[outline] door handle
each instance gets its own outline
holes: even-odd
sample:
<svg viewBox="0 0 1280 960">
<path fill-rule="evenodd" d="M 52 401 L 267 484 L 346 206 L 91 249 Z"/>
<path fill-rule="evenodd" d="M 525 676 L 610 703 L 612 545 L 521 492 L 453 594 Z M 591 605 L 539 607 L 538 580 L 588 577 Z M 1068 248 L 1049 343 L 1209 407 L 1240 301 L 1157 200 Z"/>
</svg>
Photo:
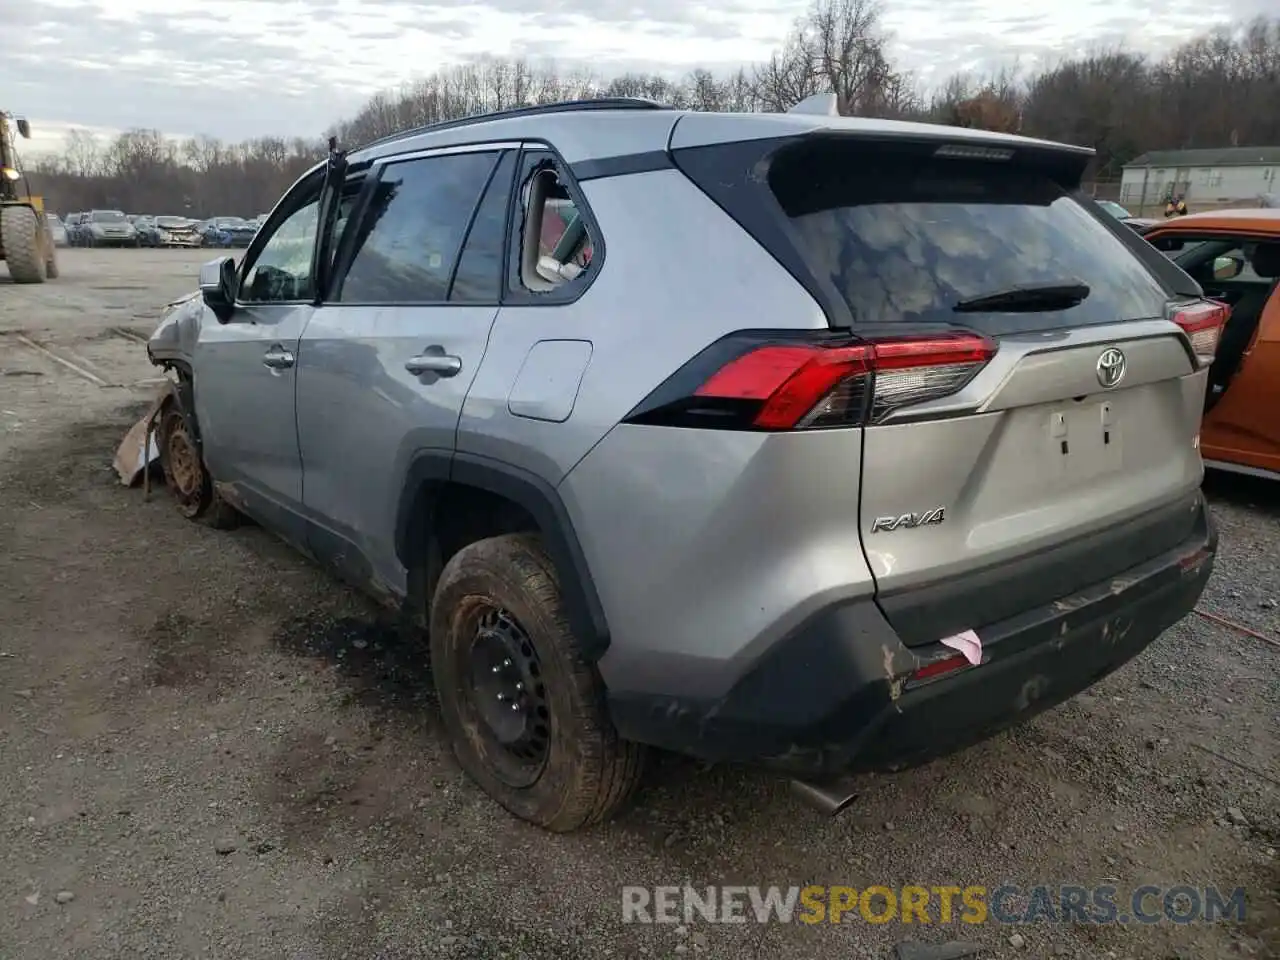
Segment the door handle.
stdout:
<svg viewBox="0 0 1280 960">
<path fill-rule="evenodd" d="M 462 370 L 462 362 L 460 357 L 439 352 L 424 352 L 423 354 L 410 358 L 405 364 L 405 370 L 414 375 L 422 375 L 428 373 L 433 373 L 443 377 L 451 377 L 456 375 Z M 438 346 L 435 350 L 443 350 Z"/>
<path fill-rule="evenodd" d="M 295 363 L 295 358 L 293 353 L 277 345 L 271 348 L 264 354 L 262 362 L 267 367 L 276 370 L 292 368 Z"/>
</svg>

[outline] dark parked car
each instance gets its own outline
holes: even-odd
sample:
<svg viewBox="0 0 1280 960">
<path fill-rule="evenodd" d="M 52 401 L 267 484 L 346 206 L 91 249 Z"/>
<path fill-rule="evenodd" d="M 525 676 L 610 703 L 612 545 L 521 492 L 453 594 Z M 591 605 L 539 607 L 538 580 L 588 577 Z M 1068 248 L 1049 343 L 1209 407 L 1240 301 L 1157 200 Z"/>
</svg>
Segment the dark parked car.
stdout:
<svg viewBox="0 0 1280 960">
<path fill-rule="evenodd" d="M 155 228 L 155 218 L 148 216 L 138 216 L 129 218 L 137 234 L 139 245 L 145 247 L 153 247 L 158 245 L 158 235 Z"/>
<path fill-rule="evenodd" d="M 67 231 L 68 243 L 72 246 L 79 246 L 83 245 L 81 233 L 83 220 L 87 215 L 81 212 L 74 212 L 66 215 L 64 222 Z"/>
</svg>

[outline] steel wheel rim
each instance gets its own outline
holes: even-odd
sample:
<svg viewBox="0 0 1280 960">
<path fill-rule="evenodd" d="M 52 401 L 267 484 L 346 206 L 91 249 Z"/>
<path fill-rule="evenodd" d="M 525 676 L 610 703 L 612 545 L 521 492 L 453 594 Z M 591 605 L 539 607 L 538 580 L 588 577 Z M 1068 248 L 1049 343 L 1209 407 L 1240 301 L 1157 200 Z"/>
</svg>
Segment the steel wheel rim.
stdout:
<svg viewBox="0 0 1280 960">
<path fill-rule="evenodd" d="M 198 500 L 203 484 L 203 471 L 199 461 L 199 457 L 184 421 L 179 419 L 170 431 L 166 442 L 168 472 L 171 485 L 179 500 L 185 504 Z"/>
<path fill-rule="evenodd" d="M 534 784 L 544 770 L 550 753 L 551 717 L 538 654 L 526 631 L 508 611 L 485 603 L 473 618 L 465 656 L 460 665 L 467 706 L 476 721 L 473 728 L 483 743 L 482 755 L 496 776 L 510 786 L 523 789 Z"/>
</svg>

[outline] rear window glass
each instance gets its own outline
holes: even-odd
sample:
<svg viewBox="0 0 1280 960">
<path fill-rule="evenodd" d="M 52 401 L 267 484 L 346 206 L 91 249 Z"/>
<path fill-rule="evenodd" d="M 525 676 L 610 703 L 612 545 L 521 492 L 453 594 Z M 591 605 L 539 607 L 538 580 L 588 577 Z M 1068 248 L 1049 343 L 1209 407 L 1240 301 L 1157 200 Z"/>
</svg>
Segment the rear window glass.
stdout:
<svg viewBox="0 0 1280 960">
<path fill-rule="evenodd" d="M 857 324 L 953 322 L 1001 333 L 1086 325 L 1162 316 L 1167 296 L 1157 280 L 1131 251 L 1087 210 L 1047 176 L 990 162 L 897 157 L 893 163 L 869 161 L 855 149 L 830 147 L 774 162 L 769 184 L 791 222 L 810 269 L 829 280 L 848 304 Z M 1091 293 L 1076 306 L 1043 312 L 955 313 L 952 308 L 958 302 L 1025 284 L 1086 283 Z"/>
</svg>

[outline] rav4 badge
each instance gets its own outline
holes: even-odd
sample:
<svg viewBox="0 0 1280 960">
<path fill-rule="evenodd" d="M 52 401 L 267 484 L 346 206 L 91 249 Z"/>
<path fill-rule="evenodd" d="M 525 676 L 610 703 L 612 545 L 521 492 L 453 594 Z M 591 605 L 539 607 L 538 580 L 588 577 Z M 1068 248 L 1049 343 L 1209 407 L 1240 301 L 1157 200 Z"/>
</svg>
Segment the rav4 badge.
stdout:
<svg viewBox="0 0 1280 960">
<path fill-rule="evenodd" d="M 919 513 L 908 513 L 897 516 L 891 516 L 877 517 L 873 522 L 870 533 L 889 532 L 901 529 L 913 529 L 921 526 L 939 524 L 945 521 L 945 508 L 941 506 Z"/>
</svg>

